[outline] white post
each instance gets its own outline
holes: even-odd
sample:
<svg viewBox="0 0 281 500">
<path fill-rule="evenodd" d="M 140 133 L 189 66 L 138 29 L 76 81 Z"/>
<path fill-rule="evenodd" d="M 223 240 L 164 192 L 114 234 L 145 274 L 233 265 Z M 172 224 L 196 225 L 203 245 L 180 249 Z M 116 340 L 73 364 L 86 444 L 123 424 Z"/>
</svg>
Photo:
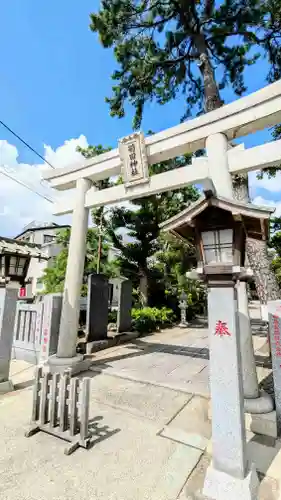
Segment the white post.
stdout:
<svg viewBox="0 0 281 500">
<path fill-rule="evenodd" d="M 85 208 L 85 197 L 88 190 L 91 186 L 91 180 L 81 178 L 77 180 L 75 196 L 75 207 L 73 213 L 72 224 L 66 273 L 59 334 L 58 347 L 56 356 L 49 358 L 49 363 L 56 371 L 60 371 L 81 361 L 82 357 L 76 354 L 77 333 L 79 320 L 81 287 L 83 276 L 86 246 L 86 239 L 88 224 L 89 209 Z"/>
<path fill-rule="evenodd" d="M 259 391 L 257 374 L 255 362 L 251 325 L 250 321 L 248 303 L 246 282 L 240 281 L 237 285 L 238 307 L 238 314 L 241 339 L 241 350 L 243 374 L 244 401 L 245 411 L 251 413 L 268 413 L 272 411 L 274 407 L 272 398 L 266 393 L 260 395 Z"/>
<path fill-rule="evenodd" d="M 206 139 L 206 147 L 210 177 L 215 187 L 217 194 L 225 197 L 229 199 L 233 198 L 232 180 L 229 172 L 227 150 L 228 152 L 228 139 L 224 134 L 220 133 L 215 134 L 211 135 Z"/>
<path fill-rule="evenodd" d="M 248 298 L 245 284 L 240 283 L 238 291 L 238 304 L 240 328 L 242 341 L 241 350 L 242 348 L 242 361 L 243 381 L 245 401 L 245 411 L 252 413 L 267 413 L 273 411 L 273 403 L 272 398 L 265 393 L 259 394 L 252 338 L 252 334 L 248 306 Z M 208 159 L 209 172 L 218 196 L 223 196 L 229 199 L 233 199 L 232 180 L 228 166 L 228 158 L 227 153 L 228 149 L 228 141 L 226 136 L 220 132 L 209 136 L 206 140 L 206 147 Z"/>
<path fill-rule="evenodd" d="M 268 316 L 269 318 L 268 311 L 268 305 L 266 304 L 261 304 L 260 306 L 260 310 L 261 320 L 266 321 L 268 321 Z"/>
<path fill-rule="evenodd" d="M 241 340 L 241 348 L 242 364 L 245 368 L 243 371 L 243 376 L 244 398 L 258 398 L 259 394 L 257 374 L 255 364 L 253 345 L 251 334 L 251 327 L 249 315 L 246 284 L 245 282 L 240 282 L 237 285 L 237 292 L 239 308 L 238 311 Z"/>
<path fill-rule="evenodd" d="M 209 284 L 208 299 L 209 331 L 210 361 L 210 377 L 212 409 L 212 463 L 207 470 L 204 485 L 203 494 L 208 498 L 216 500 L 256 500 L 259 483 L 255 469 L 247 460 L 243 398 L 243 383 L 241 369 L 241 359 L 236 291 L 230 276 L 229 284 L 220 286 Z"/>
</svg>

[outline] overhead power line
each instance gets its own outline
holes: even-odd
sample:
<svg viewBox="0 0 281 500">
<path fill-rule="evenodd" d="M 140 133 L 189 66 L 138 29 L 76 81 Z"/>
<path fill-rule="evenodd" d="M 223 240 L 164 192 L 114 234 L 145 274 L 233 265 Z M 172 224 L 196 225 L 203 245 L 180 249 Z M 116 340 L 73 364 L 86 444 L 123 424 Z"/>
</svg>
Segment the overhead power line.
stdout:
<svg viewBox="0 0 281 500">
<path fill-rule="evenodd" d="M 38 192 L 35 188 L 33 188 L 27 184 L 20 180 L 15 178 L 6 172 L 5 172 L 2 170 L 0 170 L 0 173 L 5 176 L 9 178 L 17 183 L 22 186 L 46 200 L 51 203 L 54 203 L 54 200 L 43 194 Z"/>
<path fill-rule="evenodd" d="M 42 160 L 47 164 L 53 169 L 55 169 L 55 167 L 39 153 L 31 146 L 17 134 L 9 127 L 2 121 L 0 119 L 0 124 L 4 127 L 11 133 L 21 142 L 30 150 L 34 153 Z"/>
</svg>

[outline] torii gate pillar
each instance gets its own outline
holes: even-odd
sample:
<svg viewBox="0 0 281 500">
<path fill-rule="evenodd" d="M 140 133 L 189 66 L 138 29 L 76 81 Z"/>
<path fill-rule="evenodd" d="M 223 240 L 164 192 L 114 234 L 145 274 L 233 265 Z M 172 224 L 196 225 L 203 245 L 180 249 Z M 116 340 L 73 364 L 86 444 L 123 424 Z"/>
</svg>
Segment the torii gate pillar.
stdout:
<svg viewBox="0 0 281 500">
<path fill-rule="evenodd" d="M 75 205 L 73 214 L 66 273 L 62 309 L 57 354 L 49 358 L 48 362 L 52 372 L 63 372 L 67 367 L 71 368 L 73 373 L 82 370 L 83 355 L 76 355 L 77 335 L 80 309 L 79 305 L 83 275 L 86 249 L 86 240 L 88 225 L 89 209 L 85 207 L 85 198 L 88 190 L 92 184 L 90 180 L 82 178 L 77 180 L 75 196 Z"/>
</svg>

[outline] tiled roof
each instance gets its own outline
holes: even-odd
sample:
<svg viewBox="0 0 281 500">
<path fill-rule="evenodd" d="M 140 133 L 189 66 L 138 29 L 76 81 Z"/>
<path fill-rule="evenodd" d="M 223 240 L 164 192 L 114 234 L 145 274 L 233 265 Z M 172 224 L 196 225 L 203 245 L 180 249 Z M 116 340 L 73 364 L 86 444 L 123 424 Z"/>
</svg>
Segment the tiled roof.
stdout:
<svg viewBox="0 0 281 500">
<path fill-rule="evenodd" d="M 0 254 L 5 252 L 6 253 L 16 254 L 23 255 L 30 255 L 31 257 L 35 257 L 43 259 L 48 259 L 48 255 L 41 251 L 40 247 L 34 244 L 29 243 L 0 236 Z"/>
</svg>

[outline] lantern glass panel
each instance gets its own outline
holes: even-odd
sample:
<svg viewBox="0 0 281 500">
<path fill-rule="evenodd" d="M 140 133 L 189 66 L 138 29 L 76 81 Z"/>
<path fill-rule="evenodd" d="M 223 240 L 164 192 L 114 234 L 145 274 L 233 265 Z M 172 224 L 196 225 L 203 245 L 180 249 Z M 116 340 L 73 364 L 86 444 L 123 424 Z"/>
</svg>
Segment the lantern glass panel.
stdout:
<svg viewBox="0 0 281 500">
<path fill-rule="evenodd" d="M 219 230 L 202 232 L 202 238 L 204 253 L 204 264 L 213 264 L 221 262 L 224 263 L 233 263 L 233 229 L 222 229 L 224 230 Z"/>
</svg>

